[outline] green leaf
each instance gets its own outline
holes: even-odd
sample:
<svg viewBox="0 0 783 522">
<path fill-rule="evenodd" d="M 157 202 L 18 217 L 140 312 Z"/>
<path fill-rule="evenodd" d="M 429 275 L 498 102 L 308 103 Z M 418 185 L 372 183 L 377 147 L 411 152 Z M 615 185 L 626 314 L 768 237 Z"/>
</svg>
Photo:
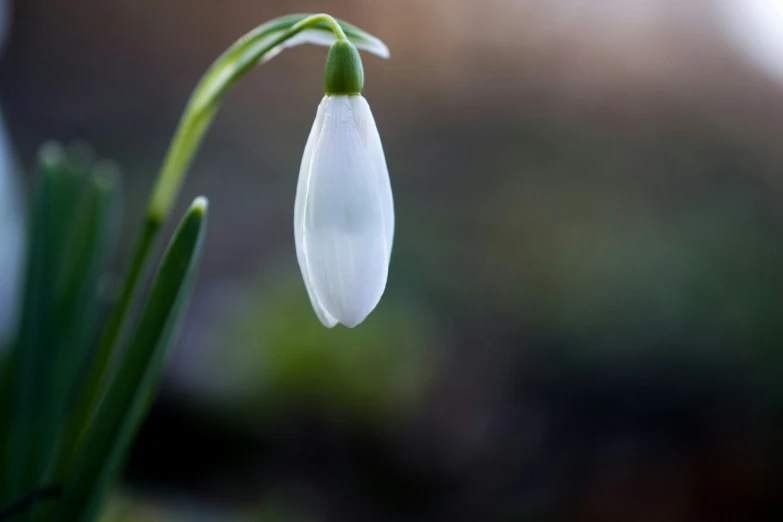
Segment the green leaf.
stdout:
<svg viewBox="0 0 783 522">
<path fill-rule="evenodd" d="M 134 330 L 127 348 L 120 360 L 120 365 L 79 446 L 75 464 L 64 485 L 64 495 L 55 510 L 55 519 L 62 522 L 92 521 L 115 481 L 140 423 L 153 399 L 166 357 L 190 295 L 205 232 L 207 203 L 204 198 L 197 198 L 184 217 L 163 259 L 153 282 L 149 296 Z"/>
<path fill-rule="evenodd" d="M 107 384 L 117 371 L 120 343 L 118 342 L 120 335 L 125 329 L 125 318 L 139 289 L 137 283 L 147 264 L 147 258 L 150 252 L 160 224 L 148 220 L 145 224 L 140 240 L 136 245 L 123 288 L 107 319 L 83 377 L 83 382 L 76 392 L 73 406 L 70 411 L 63 430 L 61 448 L 51 476 L 56 481 L 61 481 L 72 467 L 76 456 L 76 448 L 95 411 L 106 392 Z"/>
<path fill-rule="evenodd" d="M 2 381 L 4 405 L 0 405 L 4 442 L 0 441 L 8 453 L 0 476 L 3 505 L 28 497 L 44 484 L 57 449 L 63 421 L 74 394 L 80 370 L 95 335 L 98 279 L 103 275 L 113 246 L 118 220 L 117 189 L 119 176 L 114 166 L 103 162 L 95 165 L 92 149 L 84 144 L 73 145 L 66 150 L 54 142 L 42 146 L 39 155 L 39 178 L 28 249 L 28 264 L 23 308 L 17 344 L 4 364 Z M 17 520 L 30 520 L 33 516 L 33 509 L 25 509 Z"/>
<path fill-rule="evenodd" d="M 52 395 L 63 397 L 62 406 L 73 398 L 77 374 L 89 354 L 89 348 L 94 341 L 98 325 L 100 301 L 98 292 L 101 279 L 107 272 L 108 265 L 115 246 L 120 220 L 119 185 L 120 175 L 116 166 L 110 162 L 100 162 L 93 167 L 88 178 L 88 188 L 75 215 L 66 253 L 57 310 L 57 332 L 61 337 L 63 346 L 58 355 L 55 366 L 57 370 L 53 376 Z"/>
<path fill-rule="evenodd" d="M 32 225 L 28 242 L 28 255 L 21 321 L 18 339 L 10 359 L 10 388 L 9 423 L 6 430 L 6 453 L 2 467 L 3 485 L 2 506 L 22 497 L 35 488 L 46 463 L 41 451 L 44 440 L 52 429 L 46 418 L 46 396 L 41 386 L 49 375 L 50 362 L 49 357 L 56 343 L 52 327 L 56 306 L 56 289 L 63 242 L 61 234 L 67 222 L 67 210 L 72 206 L 75 189 L 71 179 L 63 175 L 65 153 L 58 145 L 50 144 L 42 148 L 39 157 L 39 179 L 32 214 Z"/>
<path fill-rule="evenodd" d="M 102 302 L 99 291 L 101 280 L 106 274 L 111 255 L 114 250 L 120 220 L 119 171 L 113 163 L 104 161 L 93 166 L 89 175 L 85 175 L 86 190 L 74 215 L 63 262 L 57 304 L 57 312 L 54 326 L 59 344 L 49 364 L 52 370 L 45 387 L 48 400 L 46 417 L 50 423 L 49 435 L 44 450 L 49 462 L 41 485 L 56 483 L 62 455 L 71 453 L 73 441 L 67 438 L 67 423 L 74 414 L 74 404 L 83 385 L 83 371 L 97 336 Z M 42 510 L 54 502 L 38 501 L 32 516 L 37 520 L 46 513 Z"/>
</svg>

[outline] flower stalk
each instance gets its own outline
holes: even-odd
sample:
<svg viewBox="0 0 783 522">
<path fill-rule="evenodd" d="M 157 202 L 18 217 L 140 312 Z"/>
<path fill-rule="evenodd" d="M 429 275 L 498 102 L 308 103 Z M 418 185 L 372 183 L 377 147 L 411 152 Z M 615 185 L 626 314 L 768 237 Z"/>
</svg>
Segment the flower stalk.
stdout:
<svg viewBox="0 0 783 522">
<path fill-rule="evenodd" d="M 282 49 L 303 43 L 333 44 L 326 70 L 331 70 L 335 109 L 324 107 L 324 127 L 317 126 L 318 148 L 313 140 L 313 162 L 303 162 L 308 175 L 299 177 L 313 187 L 313 199 L 302 198 L 302 228 L 297 240 L 306 256 L 308 289 L 323 307 L 325 319 L 356 325 L 374 306 L 384 285 L 392 230 L 387 228 L 391 201 L 377 199 L 379 183 L 389 178 L 370 111 L 361 97 L 361 63 L 356 47 L 387 57 L 389 52 L 381 41 L 359 29 L 324 14 L 288 16 L 263 24 L 237 41 L 207 70 L 188 102 L 163 162 L 117 298 L 101 330 L 96 311 L 104 304 L 99 289 L 111 255 L 118 222 L 116 198 L 119 188 L 110 164 L 51 143 L 39 151 L 40 177 L 33 206 L 21 318 L 10 351 L 0 358 L 0 413 L 0 446 L 0 520 L 12 516 L 27 522 L 94 521 L 122 468 L 132 442 L 151 403 L 192 290 L 206 228 L 207 200 L 198 197 L 187 211 L 163 256 L 137 320 L 130 321 L 157 239 L 176 202 L 182 183 L 225 93 L 251 69 L 277 55 Z M 324 286 L 342 254 L 355 246 L 368 255 L 372 263 L 351 254 L 362 268 L 361 280 L 352 269 L 338 274 L 343 294 L 356 295 L 355 286 L 366 287 L 360 299 L 343 299 Z M 323 230 L 342 208 L 362 221 L 349 231 L 341 222 L 331 255 L 322 245 L 330 240 Z M 358 185 L 351 200 L 330 197 L 324 187 Z M 345 179 L 330 176 L 345 166 Z M 370 171 L 377 176 L 361 181 Z"/>
<path fill-rule="evenodd" d="M 327 14 L 310 15 L 293 15 L 279 18 L 261 25 L 240 38 L 213 63 L 194 89 L 181 118 L 154 186 L 143 225 L 132 252 L 131 260 L 124 277 L 119 295 L 110 313 L 96 352 L 96 363 L 91 369 L 77 409 L 83 415 L 95 411 L 102 390 L 111 372 L 112 362 L 124 332 L 128 317 L 148 265 L 149 258 L 160 230 L 171 212 L 187 172 L 226 92 L 260 62 L 270 59 L 285 48 L 302 43 L 330 44 L 336 40 L 353 42 L 357 47 L 387 58 L 389 49 L 379 39 L 352 25 L 335 19 Z M 75 426 L 66 432 L 66 440 L 76 447 L 83 434 L 79 427 Z"/>
<path fill-rule="evenodd" d="M 275 23 L 265 24 L 241 38 L 215 62 L 200 81 L 193 93 L 182 117 L 155 185 L 148 210 L 148 218 L 153 221 L 163 222 L 169 213 L 178 193 L 187 170 L 210 124 L 216 113 L 223 95 L 246 74 L 269 52 L 306 29 L 325 23 L 334 33 L 338 40 L 347 40 L 346 35 L 339 23 L 328 14 L 317 14 L 305 18 L 280 34 L 271 38 L 278 30 Z"/>
</svg>

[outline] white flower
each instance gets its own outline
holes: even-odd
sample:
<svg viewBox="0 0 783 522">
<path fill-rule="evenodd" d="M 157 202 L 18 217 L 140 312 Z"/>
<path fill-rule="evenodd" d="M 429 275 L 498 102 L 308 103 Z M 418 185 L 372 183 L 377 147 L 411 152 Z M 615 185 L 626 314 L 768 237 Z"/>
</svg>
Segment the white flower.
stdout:
<svg viewBox="0 0 783 522">
<path fill-rule="evenodd" d="M 783 82 L 783 0 L 722 0 L 722 13 L 724 22 L 732 43 L 752 61 L 771 76 Z"/>
<path fill-rule="evenodd" d="M 328 95 L 323 98 L 305 148 L 299 175 L 294 214 L 294 226 L 297 256 L 309 297 L 318 317 L 325 326 L 332 327 L 339 322 L 351 328 L 362 322 L 378 303 L 386 285 L 394 231 L 394 214 L 391 187 L 382 145 L 370 107 L 361 95 Z"/>
</svg>

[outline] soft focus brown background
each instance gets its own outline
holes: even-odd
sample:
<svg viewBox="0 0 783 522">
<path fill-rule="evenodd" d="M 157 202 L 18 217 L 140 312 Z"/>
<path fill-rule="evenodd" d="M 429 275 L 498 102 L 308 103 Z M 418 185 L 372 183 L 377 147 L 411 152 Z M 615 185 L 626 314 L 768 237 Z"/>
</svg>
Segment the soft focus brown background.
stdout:
<svg viewBox="0 0 783 522">
<path fill-rule="evenodd" d="M 16 3 L 11 38 L 0 66 L 0 101 L 20 156 L 29 166 L 41 141 L 84 139 L 123 166 L 127 216 L 121 251 L 127 251 L 163 154 L 190 91 L 212 60 L 240 35 L 269 18 L 293 12 L 326 11 L 380 36 L 392 51 L 391 61 L 365 55 L 366 97 L 372 106 L 384 143 L 395 195 L 397 226 L 388 290 L 377 311 L 356 330 L 323 330 L 309 306 L 295 259 L 291 216 L 299 161 L 321 92 L 325 48 L 296 47 L 255 71 L 229 94 L 185 185 L 177 212 L 202 193 L 211 201 L 210 229 L 196 295 L 159 399 L 136 445 L 123 489 L 106 518 L 138 520 L 476 520 L 695 521 L 780 519 L 783 341 L 783 86 L 756 66 L 731 39 L 721 14 L 726 0 L 509 0 L 267 1 L 141 0 L 134 2 L 24 0 Z"/>
</svg>

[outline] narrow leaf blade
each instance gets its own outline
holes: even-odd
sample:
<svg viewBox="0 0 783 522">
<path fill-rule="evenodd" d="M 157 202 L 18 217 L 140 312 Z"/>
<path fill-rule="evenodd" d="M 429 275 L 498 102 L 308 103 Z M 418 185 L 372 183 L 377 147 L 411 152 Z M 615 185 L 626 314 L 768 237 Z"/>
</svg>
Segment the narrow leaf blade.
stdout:
<svg viewBox="0 0 783 522">
<path fill-rule="evenodd" d="M 84 172 L 86 188 L 70 231 L 61 281 L 61 291 L 58 297 L 55 327 L 60 345 L 49 364 L 52 369 L 45 388 L 48 399 L 47 419 L 50 423 L 47 452 L 49 459 L 41 485 L 58 484 L 61 477 L 59 465 L 72 449 L 73 441 L 67 436 L 76 400 L 83 384 L 82 371 L 97 336 L 102 301 L 99 290 L 102 278 L 106 275 L 115 244 L 120 221 L 120 172 L 115 164 L 105 160 L 95 164 L 88 172 Z M 44 520 L 55 505 L 55 496 L 37 502 L 32 512 L 34 520 Z"/>
<path fill-rule="evenodd" d="M 56 519 L 65 522 L 93 520 L 120 471 L 133 438 L 153 398 L 168 351 L 186 307 L 193 285 L 196 268 L 201 252 L 206 223 L 207 205 L 205 198 L 198 198 L 187 212 L 166 252 L 153 282 L 149 296 L 120 363 L 120 367 L 81 442 L 74 467 L 65 484 L 64 496 L 56 510 Z"/>
<path fill-rule="evenodd" d="M 35 488 L 45 465 L 40 447 L 48 426 L 45 419 L 46 398 L 41 386 L 48 374 L 48 357 L 54 345 L 52 327 L 55 310 L 57 280 L 62 242 L 59 234 L 64 223 L 63 214 L 68 209 L 74 193 L 72 184 L 62 176 L 65 154 L 59 146 L 48 144 L 42 148 L 39 158 L 39 178 L 32 215 L 27 251 L 27 264 L 22 312 L 18 340 L 10 357 L 9 379 L 10 401 L 5 446 L 7 453 L 2 460 L 3 489 L 1 493 L 3 506 L 22 497 Z"/>
</svg>

